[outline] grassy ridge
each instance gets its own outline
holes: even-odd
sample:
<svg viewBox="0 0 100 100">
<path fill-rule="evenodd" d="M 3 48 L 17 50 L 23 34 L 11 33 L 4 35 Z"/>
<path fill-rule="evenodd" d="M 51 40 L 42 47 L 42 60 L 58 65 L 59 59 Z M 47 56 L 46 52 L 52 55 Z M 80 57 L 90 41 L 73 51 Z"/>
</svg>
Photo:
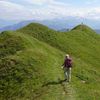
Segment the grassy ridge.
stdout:
<svg viewBox="0 0 100 100">
<path fill-rule="evenodd" d="M 62 60 L 59 60 L 63 57 L 63 53 L 60 51 L 46 44 L 41 42 L 36 39 L 31 37 L 31 36 L 20 33 L 14 32 L 5 32 L 7 33 L 2 33 L 2 37 L 0 38 L 2 40 L 4 40 L 1 38 L 4 37 L 5 41 L 8 40 L 11 42 L 13 42 L 9 40 L 11 40 L 14 38 L 16 42 L 12 46 L 12 51 L 14 47 L 15 48 L 15 44 L 17 44 L 16 46 L 20 46 L 22 42 L 22 47 L 24 47 L 24 48 L 19 50 L 14 53 L 9 52 L 9 55 L 4 55 L 0 60 L 0 99 L 3 100 L 7 99 L 10 100 L 27 100 L 25 99 L 33 100 L 31 99 L 38 100 L 50 100 L 48 99 L 52 98 L 52 100 L 57 100 L 55 99 L 59 98 L 62 100 L 69 97 L 66 95 L 62 95 L 62 94 L 64 91 L 59 81 L 64 79 L 63 77 L 63 73 L 60 67 L 62 63 Z M 6 44 L 9 45 L 5 49 L 8 51 L 10 44 Z M 18 42 L 17 39 L 19 36 L 20 40 Z M 0 42 L 2 45 L 4 41 L 2 41 Z M 8 36 L 9 34 L 9 38 Z"/>
<path fill-rule="evenodd" d="M 10 100 L 28 100 L 26 99 L 33 100 L 66 100 L 64 99 L 71 100 L 99 100 L 100 94 L 100 86 L 99 88 L 100 76 L 99 72 L 100 70 L 100 65 L 99 60 L 100 62 L 100 57 L 97 55 L 100 55 L 100 46 L 99 48 L 100 42 L 100 36 L 95 33 L 92 29 L 84 25 L 80 25 L 68 32 L 58 32 L 48 28 L 48 27 L 36 23 L 32 23 L 25 27 L 14 32 L 14 31 L 3 32 L 0 36 L 0 69 L 0 99 L 3 100 L 7 99 Z M 63 83 L 64 75 L 63 77 L 63 72 L 60 68 L 60 67 L 63 62 L 63 60 L 65 53 L 67 53 L 71 54 L 74 61 L 74 67 L 72 71 L 72 83 L 69 84 L 71 85 L 66 85 L 66 83 Z"/>
<path fill-rule="evenodd" d="M 48 29 L 43 26 L 41 26 L 41 29 L 39 24 L 36 28 L 36 30 L 34 26 L 38 25 L 36 24 L 37 25 L 33 24 L 31 24 L 19 30 L 20 31 L 24 33 L 29 34 L 34 37 L 42 41 L 46 42 L 55 47 L 60 49 L 61 50 L 65 52 L 70 53 L 75 56 L 83 60 L 88 63 L 88 62 L 92 64 L 96 67 L 100 65 L 99 63 L 100 59 L 100 56 L 99 58 L 100 52 L 99 52 L 100 50 L 100 46 L 99 48 L 100 42 L 100 36 L 96 34 L 93 30 L 84 25 L 80 25 L 74 28 L 72 31 L 63 33 L 57 32 L 53 30 Z M 33 27 L 33 30 L 30 28 Z M 81 27 L 83 28 L 81 31 Z M 43 29 L 45 28 L 45 30 Z M 98 54 L 97 56 L 96 54 L 97 54 Z"/>
<path fill-rule="evenodd" d="M 74 67 L 75 65 L 74 72 L 74 82 L 73 82 L 76 89 L 78 95 L 77 98 L 85 100 L 89 100 L 94 99 L 99 100 L 100 93 L 99 80 L 100 82 L 99 76 L 100 78 L 99 70 L 100 72 L 100 65 L 99 60 L 100 62 L 100 56 L 97 55 L 100 55 L 100 36 L 95 33 L 92 29 L 84 25 L 80 25 L 72 29 L 71 31 L 62 33 L 61 32 L 57 32 L 53 30 L 51 30 L 47 28 L 45 28 L 45 31 L 42 31 L 42 30 L 44 26 L 42 26 L 39 29 L 40 25 L 35 29 L 35 24 L 31 24 L 17 31 L 23 32 L 25 34 L 29 34 L 34 37 L 40 40 L 41 41 L 47 42 L 50 46 L 51 45 L 64 52 L 66 52 L 72 55 L 74 60 Z M 34 27 L 34 29 L 32 30 L 27 27 Z M 83 83 L 83 88 L 82 86 Z"/>
</svg>

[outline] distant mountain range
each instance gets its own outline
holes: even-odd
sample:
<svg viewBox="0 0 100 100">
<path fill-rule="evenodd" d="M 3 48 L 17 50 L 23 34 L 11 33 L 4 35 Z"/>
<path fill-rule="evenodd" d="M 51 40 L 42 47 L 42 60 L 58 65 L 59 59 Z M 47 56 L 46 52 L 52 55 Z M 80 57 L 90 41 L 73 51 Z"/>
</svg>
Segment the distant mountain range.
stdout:
<svg viewBox="0 0 100 100">
<path fill-rule="evenodd" d="M 50 28 L 57 30 L 67 29 L 75 26 L 77 22 L 75 21 L 76 22 L 72 21 L 70 25 L 69 23 L 70 23 L 68 20 L 64 19 L 55 19 L 53 20 L 42 20 L 44 21 L 31 20 L 19 22 L 15 24 L 11 23 L 13 24 L 10 23 L 10 25 L 7 24 L 6 26 L 2 26 L 0 27 L 0 31 L 11 30 L 15 30 L 27 25 L 28 24 L 34 22 L 40 23 L 49 27 Z M 5 21 L 4 24 L 6 24 Z M 8 23 L 8 22 L 7 21 L 7 23 Z"/>
<path fill-rule="evenodd" d="M 100 29 L 97 29 L 95 30 L 97 34 L 98 32 L 100 35 Z"/>
<path fill-rule="evenodd" d="M 8 20 L 10 21 L 6 20 L 0 19 L 0 28 L 2 28 L 6 26 L 14 25 L 16 22 L 14 21 Z"/>
<path fill-rule="evenodd" d="M 40 23 L 49 27 L 50 28 L 61 31 L 67 31 L 77 25 L 81 23 L 85 23 L 87 25 L 91 27 L 98 33 L 100 33 L 100 31 L 99 27 L 100 23 L 92 20 L 86 20 L 82 21 L 84 20 L 80 18 L 70 17 L 70 16 L 67 18 L 56 19 L 50 20 L 44 20 L 40 21 L 36 20 L 30 20 L 18 22 L 17 21 L 15 25 L 14 21 L 9 21 L 1 20 L 0 18 L 0 32 L 7 30 L 16 30 L 27 25 L 28 24 L 34 22 Z M 96 24 L 93 24 L 94 23 Z"/>
<path fill-rule="evenodd" d="M 11 30 L 16 30 L 20 28 L 25 26 L 26 25 L 30 23 L 30 21 L 25 21 L 15 24 L 7 26 L 0 28 L 0 31 Z"/>
</svg>

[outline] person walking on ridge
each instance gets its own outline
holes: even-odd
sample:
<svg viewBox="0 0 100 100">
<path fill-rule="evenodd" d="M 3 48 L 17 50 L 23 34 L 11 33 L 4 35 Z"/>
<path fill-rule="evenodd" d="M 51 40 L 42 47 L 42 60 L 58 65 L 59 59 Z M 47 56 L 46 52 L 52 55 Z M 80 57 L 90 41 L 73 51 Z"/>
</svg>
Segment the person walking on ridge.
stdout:
<svg viewBox="0 0 100 100">
<path fill-rule="evenodd" d="M 64 62 L 62 66 L 63 70 L 64 68 L 65 80 L 67 80 L 69 83 L 71 80 L 71 75 L 72 63 L 72 58 L 70 58 L 69 54 L 66 54 Z"/>
</svg>

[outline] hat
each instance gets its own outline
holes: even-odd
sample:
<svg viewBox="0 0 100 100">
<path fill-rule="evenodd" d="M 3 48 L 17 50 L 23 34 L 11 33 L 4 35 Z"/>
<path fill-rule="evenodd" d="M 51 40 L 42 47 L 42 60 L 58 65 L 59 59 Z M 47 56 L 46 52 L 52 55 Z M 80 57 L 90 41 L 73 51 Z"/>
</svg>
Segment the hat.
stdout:
<svg viewBox="0 0 100 100">
<path fill-rule="evenodd" d="M 66 57 L 69 57 L 69 54 L 66 54 Z"/>
</svg>

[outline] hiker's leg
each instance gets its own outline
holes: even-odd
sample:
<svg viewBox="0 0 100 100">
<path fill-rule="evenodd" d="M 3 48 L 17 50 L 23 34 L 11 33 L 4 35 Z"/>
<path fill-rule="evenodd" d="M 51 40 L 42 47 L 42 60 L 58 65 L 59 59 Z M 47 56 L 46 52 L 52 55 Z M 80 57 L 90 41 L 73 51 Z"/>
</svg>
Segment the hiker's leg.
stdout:
<svg viewBox="0 0 100 100">
<path fill-rule="evenodd" d="M 68 74 L 67 70 L 68 72 L 67 68 L 64 68 L 64 71 L 65 79 L 69 80 L 68 79 Z"/>
<path fill-rule="evenodd" d="M 68 80 L 70 83 L 71 79 L 71 68 L 69 68 L 68 71 Z"/>
</svg>

